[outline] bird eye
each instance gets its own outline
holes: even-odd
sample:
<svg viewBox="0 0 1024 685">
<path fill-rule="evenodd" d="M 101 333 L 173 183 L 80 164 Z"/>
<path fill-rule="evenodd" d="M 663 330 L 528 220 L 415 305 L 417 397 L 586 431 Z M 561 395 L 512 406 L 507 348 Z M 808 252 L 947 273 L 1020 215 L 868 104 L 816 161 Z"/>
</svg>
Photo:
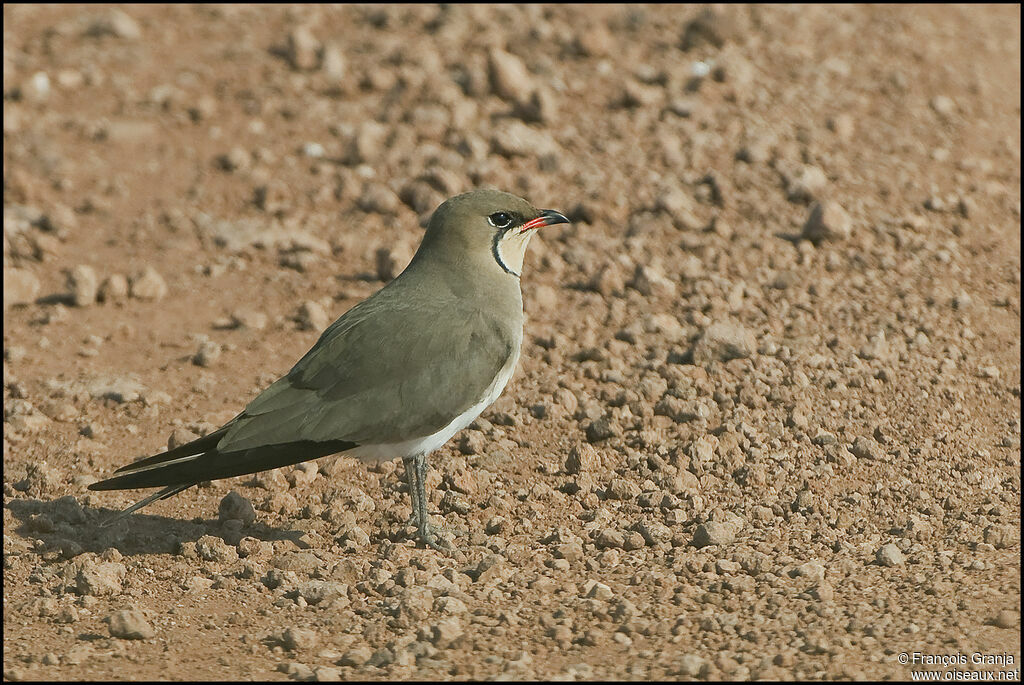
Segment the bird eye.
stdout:
<svg viewBox="0 0 1024 685">
<path fill-rule="evenodd" d="M 488 219 L 489 223 L 496 228 L 505 229 L 511 226 L 513 222 L 513 217 L 509 213 L 503 212 L 497 212 L 489 215 Z"/>
</svg>

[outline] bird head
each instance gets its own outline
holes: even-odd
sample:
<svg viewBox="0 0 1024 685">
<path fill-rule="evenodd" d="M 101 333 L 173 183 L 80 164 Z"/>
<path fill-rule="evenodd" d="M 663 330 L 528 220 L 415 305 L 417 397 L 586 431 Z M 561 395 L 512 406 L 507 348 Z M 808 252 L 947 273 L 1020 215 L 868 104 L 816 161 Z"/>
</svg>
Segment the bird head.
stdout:
<svg viewBox="0 0 1024 685">
<path fill-rule="evenodd" d="M 482 189 L 452 197 L 440 205 L 429 221 L 421 252 L 428 248 L 433 253 L 438 250 L 447 257 L 462 261 L 481 256 L 491 259 L 495 265 L 508 275 L 519 277 L 530 238 L 541 227 L 570 222 L 565 216 L 555 210 L 538 210 L 525 200 L 512 194 L 496 190 Z"/>
</svg>

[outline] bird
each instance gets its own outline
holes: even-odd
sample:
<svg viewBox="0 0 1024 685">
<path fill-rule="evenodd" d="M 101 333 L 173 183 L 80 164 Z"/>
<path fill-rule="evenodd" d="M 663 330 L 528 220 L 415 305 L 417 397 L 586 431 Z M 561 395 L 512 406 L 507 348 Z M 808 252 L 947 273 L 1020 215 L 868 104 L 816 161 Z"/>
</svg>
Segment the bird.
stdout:
<svg viewBox="0 0 1024 685">
<path fill-rule="evenodd" d="M 251 474 L 339 453 L 372 463 L 402 459 L 412 507 L 410 523 L 416 527 L 417 543 L 440 550 L 438 529 L 428 521 L 426 486 L 428 456 L 473 421 L 499 397 L 515 371 L 523 338 L 524 316 L 520 279 L 529 240 L 542 227 L 570 222 L 560 211 L 535 209 L 526 199 L 496 189 L 478 189 L 448 198 L 432 214 L 421 243 L 407 267 L 388 284 L 338 317 L 288 373 L 270 385 L 231 420 L 203 437 L 118 468 L 110 478 L 88 485 L 90 490 L 99 491 L 159 487 L 163 488 L 129 507 L 107 523 L 119 520 L 157 500 L 168 498 L 204 481 Z"/>
</svg>

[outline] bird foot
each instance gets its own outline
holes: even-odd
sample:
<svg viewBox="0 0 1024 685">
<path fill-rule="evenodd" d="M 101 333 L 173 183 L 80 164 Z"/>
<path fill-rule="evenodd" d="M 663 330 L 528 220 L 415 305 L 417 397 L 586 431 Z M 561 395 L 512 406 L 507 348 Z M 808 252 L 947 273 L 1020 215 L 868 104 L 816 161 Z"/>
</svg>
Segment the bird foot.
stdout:
<svg viewBox="0 0 1024 685">
<path fill-rule="evenodd" d="M 415 512 L 406 523 L 404 527 L 411 537 L 414 536 L 417 542 L 422 544 L 425 547 L 440 551 L 449 551 L 454 548 L 443 528 L 429 523 L 429 522 L 420 527 Z M 415 529 L 415 532 L 410 531 L 411 528 Z"/>
</svg>

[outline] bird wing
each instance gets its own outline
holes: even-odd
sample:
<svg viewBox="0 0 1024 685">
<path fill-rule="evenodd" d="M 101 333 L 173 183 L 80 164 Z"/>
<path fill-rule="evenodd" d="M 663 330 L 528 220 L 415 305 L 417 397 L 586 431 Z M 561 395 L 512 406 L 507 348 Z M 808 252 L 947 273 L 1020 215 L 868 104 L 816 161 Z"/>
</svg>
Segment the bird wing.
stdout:
<svg viewBox="0 0 1024 685">
<path fill-rule="evenodd" d="M 230 425 L 217 446 L 219 452 L 235 452 L 262 446 L 298 442 L 348 441 L 357 444 L 392 443 L 431 435 L 478 402 L 519 344 L 497 318 L 452 301 L 434 300 L 426 305 L 371 298 L 353 308 L 326 330 L 314 347 L 283 377 L 252 401 Z"/>
</svg>

